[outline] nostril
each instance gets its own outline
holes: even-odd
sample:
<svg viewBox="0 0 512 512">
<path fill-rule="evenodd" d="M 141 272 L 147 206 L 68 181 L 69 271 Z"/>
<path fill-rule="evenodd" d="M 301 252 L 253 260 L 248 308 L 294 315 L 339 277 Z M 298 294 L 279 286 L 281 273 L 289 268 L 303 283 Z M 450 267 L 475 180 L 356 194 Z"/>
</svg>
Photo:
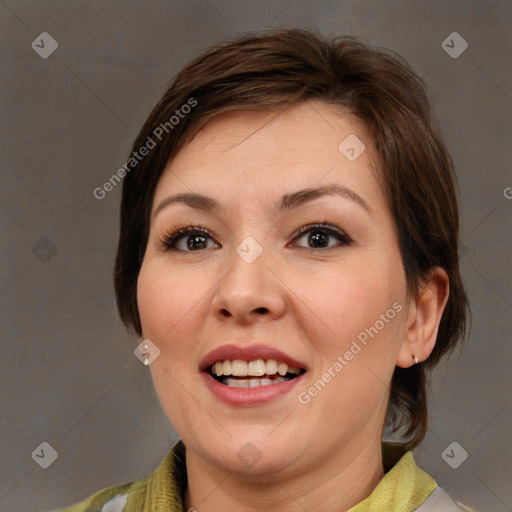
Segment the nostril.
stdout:
<svg viewBox="0 0 512 512">
<path fill-rule="evenodd" d="M 269 314 L 269 309 L 265 307 L 259 307 L 252 310 L 251 309 L 251 314 L 263 315 L 268 314 Z M 234 316 L 238 316 L 236 313 L 234 314 L 227 309 L 226 308 L 223 308 L 219 309 L 219 315 L 224 316 L 222 317 L 228 318 Z M 247 321 L 248 320 L 249 316 L 243 315 L 240 311 L 240 318 L 244 317 Z"/>
</svg>

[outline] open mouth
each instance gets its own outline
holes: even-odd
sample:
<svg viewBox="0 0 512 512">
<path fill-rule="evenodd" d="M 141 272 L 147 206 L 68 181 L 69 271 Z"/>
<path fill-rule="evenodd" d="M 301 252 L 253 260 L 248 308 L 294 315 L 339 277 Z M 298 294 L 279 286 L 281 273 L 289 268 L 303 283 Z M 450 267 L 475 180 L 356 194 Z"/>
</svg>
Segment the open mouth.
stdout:
<svg viewBox="0 0 512 512">
<path fill-rule="evenodd" d="M 258 359 L 253 361 L 235 360 L 227 360 L 217 361 L 208 367 L 207 371 L 213 378 L 223 385 L 234 388 L 251 388 L 270 385 L 288 381 L 297 377 L 306 371 L 305 369 L 289 367 L 286 363 L 271 359 Z"/>
</svg>

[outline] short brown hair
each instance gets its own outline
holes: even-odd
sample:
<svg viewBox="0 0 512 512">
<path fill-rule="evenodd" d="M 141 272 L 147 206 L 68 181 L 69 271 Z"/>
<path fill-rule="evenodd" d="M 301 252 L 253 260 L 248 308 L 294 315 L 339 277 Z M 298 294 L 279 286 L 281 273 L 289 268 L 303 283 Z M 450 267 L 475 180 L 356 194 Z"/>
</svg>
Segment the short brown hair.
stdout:
<svg viewBox="0 0 512 512">
<path fill-rule="evenodd" d="M 303 29 L 283 29 L 268 31 L 235 39 L 209 49 L 182 70 L 149 116 L 134 143 L 132 150 L 137 151 L 158 133 L 160 140 L 141 161 L 137 161 L 124 179 L 121 209 L 121 228 L 114 273 L 114 281 L 119 313 L 124 324 L 141 336 L 141 325 L 137 303 L 137 280 L 148 241 L 150 216 L 155 188 L 168 162 L 202 127 L 221 113 L 237 111 L 268 111 L 279 110 L 307 100 L 320 100 L 353 113 L 364 122 L 375 144 L 382 171 L 381 182 L 396 224 L 403 264 L 410 293 L 417 293 L 419 284 L 435 266 L 443 267 L 449 277 L 450 294 L 440 324 L 435 348 L 426 362 L 404 369 L 397 367 L 392 378 L 388 411 L 388 421 L 393 431 L 402 430 L 411 448 L 419 444 L 425 435 L 428 421 L 426 385 L 426 373 L 464 337 L 468 305 L 459 270 L 458 255 L 458 206 L 455 188 L 456 179 L 451 158 L 435 125 L 424 83 L 402 58 L 387 50 L 373 48 L 353 37 L 343 36 L 329 39 Z M 193 99 L 194 105 L 177 123 L 170 125 L 169 119 Z"/>
</svg>

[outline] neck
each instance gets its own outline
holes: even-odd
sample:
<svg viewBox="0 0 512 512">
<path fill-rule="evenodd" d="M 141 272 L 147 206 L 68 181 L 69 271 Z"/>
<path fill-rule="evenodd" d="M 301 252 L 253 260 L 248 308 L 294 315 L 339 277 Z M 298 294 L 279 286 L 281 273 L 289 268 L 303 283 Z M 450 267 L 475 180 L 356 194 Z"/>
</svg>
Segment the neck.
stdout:
<svg viewBox="0 0 512 512">
<path fill-rule="evenodd" d="M 228 511 L 247 512 L 257 512 L 270 509 L 277 509 L 283 512 L 302 510 L 329 511 L 345 512 L 369 496 L 384 475 L 380 437 L 356 453 L 349 449 L 329 454 L 329 458 L 314 468 L 305 468 L 299 472 L 266 474 L 258 481 L 248 479 L 234 473 L 229 473 L 206 463 L 195 453 L 187 450 L 186 462 L 187 466 L 188 484 L 185 495 L 185 510 L 196 510 L 200 512 L 224 512 Z"/>
</svg>

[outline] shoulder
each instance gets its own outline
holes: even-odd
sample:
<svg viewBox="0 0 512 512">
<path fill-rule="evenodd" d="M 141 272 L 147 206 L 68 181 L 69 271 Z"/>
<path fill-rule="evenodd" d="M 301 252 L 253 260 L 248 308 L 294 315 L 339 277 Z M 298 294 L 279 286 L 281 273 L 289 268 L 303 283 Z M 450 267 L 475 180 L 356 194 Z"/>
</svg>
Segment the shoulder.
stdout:
<svg viewBox="0 0 512 512">
<path fill-rule="evenodd" d="M 443 488 L 437 486 L 427 499 L 421 506 L 417 508 L 417 512 L 437 512 L 441 511 L 446 512 L 478 512 L 473 509 L 453 500 Z"/>
<path fill-rule="evenodd" d="M 473 509 L 453 500 L 445 490 L 438 485 L 436 481 L 416 465 L 413 454 L 404 444 L 386 441 L 383 445 L 383 464 L 387 473 L 383 481 L 388 479 L 387 483 L 393 485 L 395 495 L 400 494 L 403 499 L 407 498 L 407 508 L 402 505 L 401 510 L 413 510 L 417 512 L 478 512 Z M 392 483 L 390 477 L 395 477 L 396 482 Z"/>
<path fill-rule="evenodd" d="M 54 512 L 127 512 L 126 508 L 128 497 L 132 498 L 135 494 L 140 494 L 140 489 L 144 484 L 144 479 L 124 485 L 118 485 L 106 488 L 93 494 L 83 501 L 74 505 Z"/>
<path fill-rule="evenodd" d="M 138 480 L 125 484 L 112 486 L 99 491 L 81 502 L 69 507 L 53 511 L 54 512 L 139 512 L 143 510 L 160 510 L 179 511 L 183 510 L 182 497 L 186 484 L 185 448 L 183 443 L 180 441 L 171 448 L 154 473 Z"/>
</svg>

